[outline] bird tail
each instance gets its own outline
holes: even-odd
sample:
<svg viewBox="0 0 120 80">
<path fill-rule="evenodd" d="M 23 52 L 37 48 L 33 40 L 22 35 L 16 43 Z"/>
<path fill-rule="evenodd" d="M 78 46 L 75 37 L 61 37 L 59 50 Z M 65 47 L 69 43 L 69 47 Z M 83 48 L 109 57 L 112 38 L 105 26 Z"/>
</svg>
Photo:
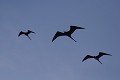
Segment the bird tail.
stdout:
<svg viewBox="0 0 120 80">
<path fill-rule="evenodd" d="M 98 61 L 102 64 L 102 63 L 99 59 Z"/>
<path fill-rule="evenodd" d="M 76 42 L 77 42 L 75 39 L 70 36 L 69 35 L 70 38 Z"/>
<path fill-rule="evenodd" d="M 31 39 L 28 35 L 27 37 L 31 40 Z"/>
</svg>

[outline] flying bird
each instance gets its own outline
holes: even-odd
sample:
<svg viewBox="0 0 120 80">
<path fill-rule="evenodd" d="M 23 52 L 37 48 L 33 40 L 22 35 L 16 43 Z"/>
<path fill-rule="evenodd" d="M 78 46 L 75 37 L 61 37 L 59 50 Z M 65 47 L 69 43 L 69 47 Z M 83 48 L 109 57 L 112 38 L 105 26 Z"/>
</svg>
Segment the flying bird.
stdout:
<svg viewBox="0 0 120 80">
<path fill-rule="evenodd" d="M 69 31 L 65 31 L 63 32 L 57 31 L 52 40 L 52 43 L 57 37 L 62 36 L 67 36 L 76 42 L 78 42 L 71 37 L 71 36 L 73 32 L 77 29 L 86 29 L 81 27 L 75 26 L 70 26 L 70 30 Z"/>
<path fill-rule="evenodd" d="M 104 55 L 108 55 L 111 56 L 113 55 L 102 52 L 98 52 L 100 53 L 96 56 L 87 55 L 82 61 L 82 62 L 88 59 L 93 58 L 98 61 L 102 64 L 99 59 L 101 57 Z"/>
<path fill-rule="evenodd" d="M 29 30 L 26 32 L 21 31 L 18 35 L 18 37 L 23 34 L 26 35 L 30 40 L 32 39 L 28 36 L 30 33 L 34 33 L 34 34 L 36 33 L 30 30 Z"/>
</svg>

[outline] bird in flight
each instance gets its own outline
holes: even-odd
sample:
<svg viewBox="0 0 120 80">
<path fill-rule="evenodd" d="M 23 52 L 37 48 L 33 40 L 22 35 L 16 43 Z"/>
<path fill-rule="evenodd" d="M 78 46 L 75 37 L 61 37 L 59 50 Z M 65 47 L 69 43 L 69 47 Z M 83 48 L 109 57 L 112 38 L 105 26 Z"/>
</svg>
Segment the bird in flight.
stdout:
<svg viewBox="0 0 120 80">
<path fill-rule="evenodd" d="M 98 61 L 102 64 L 99 59 L 101 57 L 104 55 L 108 55 L 111 56 L 113 55 L 102 52 L 98 52 L 100 53 L 96 56 L 87 55 L 82 61 L 82 62 L 88 59 L 93 58 Z"/>
<path fill-rule="evenodd" d="M 26 32 L 21 31 L 18 35 L 18 37 L 23 34 L 26 35 L 30 40 L 32 39 L 28 36 L 30 33 L 34 33 L 34 34 L 36 33 L 30 30 L 29 30 Z"/>
<path fill-rule="evenodd" d="M 76 42 L 78 42 L 71 37 L 71 36 L 73 32 L 77 29 L 86 29 L 81 27 L 75 26 L 70 26 L 70 30 L 69 31 L 65 31 L 63 32 L 57 31 L 52 40 L 52 43 L 57 37 L 62 36 L 67 36 Z"/>
</svg>

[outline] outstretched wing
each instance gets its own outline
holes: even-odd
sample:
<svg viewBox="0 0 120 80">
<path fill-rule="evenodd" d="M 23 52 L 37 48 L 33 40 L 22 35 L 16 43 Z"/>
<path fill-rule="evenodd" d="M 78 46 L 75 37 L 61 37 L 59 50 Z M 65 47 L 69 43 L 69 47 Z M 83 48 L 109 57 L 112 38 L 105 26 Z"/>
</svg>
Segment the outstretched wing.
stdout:
<svg viewBox="0 0 120 80">
<path fill-rule="evenodd" d="M 109 54 L 103 52 L 99 52 L 99 55 L 97 57 L 99 58 L 103 56 L 103 55 L 107 55 L 111 56 L 113 55 Z"/>
<path fill-rule="evenodd" d="M 68 32 L 72 34 L 76 29 L 86 29 L 81 27 L 75 26 L 70 26 L 70 30 Z"/>
<path fill-rule="evenodd" d="M 36 33 L 32 31 L 31 33 L 37 34 Z"/>
<path fill-rule="evenodd" d="M 82 60 L 82 62 L 90 58 L 94 58 L 92 57 L 94 56 L 88 55 Z"/>
<path fill-rule="evenodd" d="M 36 33 L 30 30 L 29 29 L 27 33 L 29 33 L 27 34 L 34 33 L 34 34 Z"/>
<path fill-rule="evenodd" d="M 65 35 L 61 32 L 57 31 L 52 40 L 52 43 L 57 37 Z"/>
<path fill-rule="evenodd" d="M 21 31 L 18 35 L 18 37 L 23 34 L 25 33 Z"/>
</svg>

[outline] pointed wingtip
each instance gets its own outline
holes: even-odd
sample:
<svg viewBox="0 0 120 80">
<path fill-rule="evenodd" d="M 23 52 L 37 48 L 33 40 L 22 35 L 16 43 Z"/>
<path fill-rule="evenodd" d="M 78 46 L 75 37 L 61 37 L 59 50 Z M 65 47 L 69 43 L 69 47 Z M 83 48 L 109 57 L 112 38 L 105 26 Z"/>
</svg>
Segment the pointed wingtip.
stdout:
<svg viewBox="0 0 120 80">
<path fill-rule="evenodd" d="M 112 56 L 110 53 L 109 56 Z"/>
<path fill-rule="evenodd" d="M 33 32 L 31 32 L 35 34 L 37 33 Z"/>
<path fill-rule="evenodd" d="M 86 28 L 80 27 L 80 29 L 84 29 Z"/>
</svg>

